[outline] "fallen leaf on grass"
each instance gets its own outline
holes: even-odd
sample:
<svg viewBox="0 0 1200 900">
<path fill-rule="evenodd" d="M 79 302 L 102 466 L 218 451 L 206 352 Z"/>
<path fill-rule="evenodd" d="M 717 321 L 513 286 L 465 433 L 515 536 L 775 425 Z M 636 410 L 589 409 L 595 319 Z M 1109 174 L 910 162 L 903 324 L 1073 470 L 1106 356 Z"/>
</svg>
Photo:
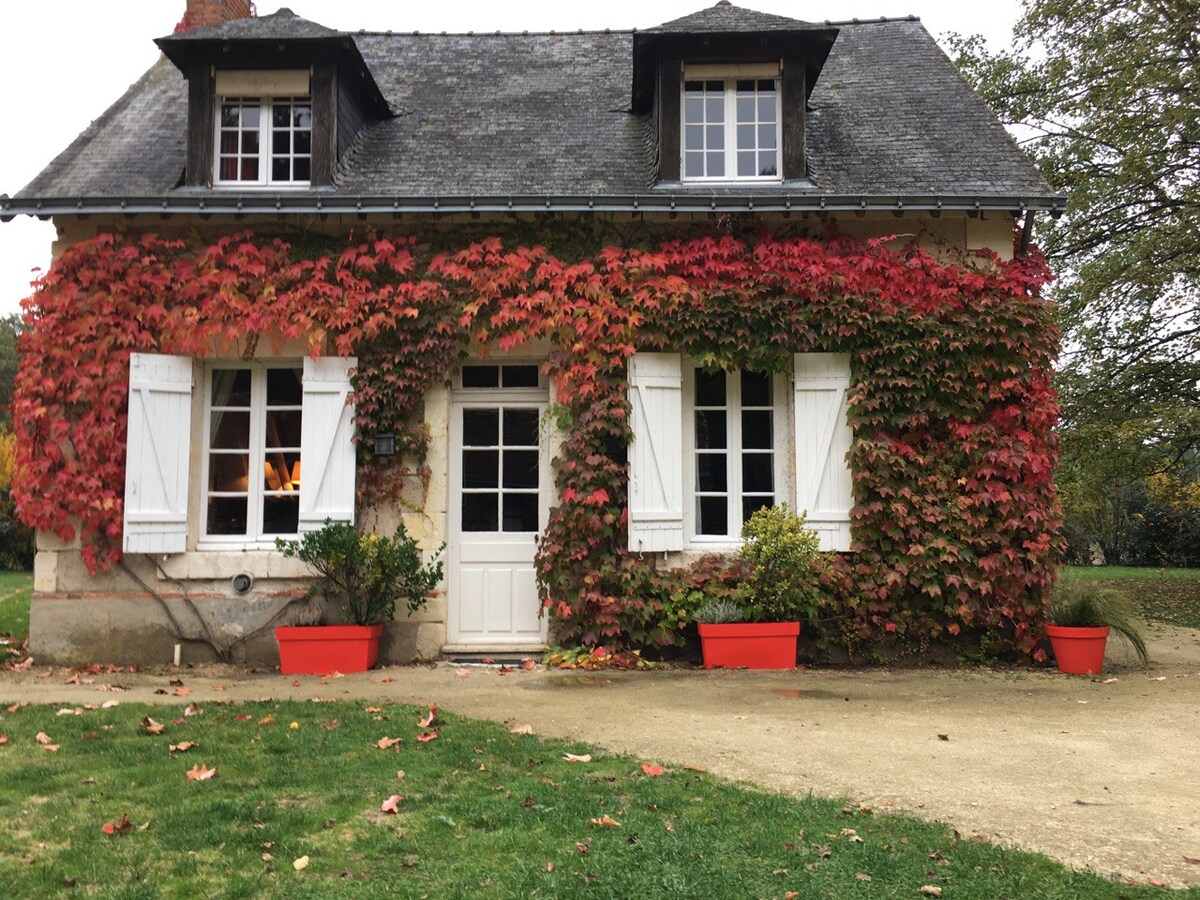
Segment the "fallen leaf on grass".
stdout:
<svg viewBox="0 0 1200 900">
<path fill-rule="evenodd" d="M 147 716 L 142 719 L 142 723 L 145 727 L 146 733 L 153 735 L 157 735 L 162 733 L 165 727 L 163 724 L 158 722 Z"/>
<path fill-rule="evenodd" d="M 28 706 L 28 701 L 22 701 L 12 705 L 8 707 L 6 711 L 11 714 L 17 712 L 21 709 Z"/>
<path fill-rule="evenodd" d="M 437 739 L 439 735 L 437 730 L 430 730 L 417 735 L 416 740 L 423 743 Z"/>
<path fill-rule="evenodd" d="M 642 764 L 641 769 L 646 776 L 653 777 L 661 776 L 666 772 L 662 766 L 651 764 Z"/>
<path fill-rule="evenodd" d="M 275 720 L 273 715 L 267 715 L 259 720 L 258 725 L 263 726 L 273 724 Z"/>
<path fill-rule="evenodd" d="M 251 715 L 239 713 L 235 715 L 235 721 L 247 721 L 253 718 Z"/>
<path fill-rule="evenodd" d="M 666 819 L 664 822 L 667 833 L 671 834 L 675 834 L 675 829 L 670 819 Z"/>
<path fill-rule="evenodd" d="M 375 707 L 369 706 L 365 708 L 365 712 L 370 714 L 377 713 L 381 713 L 381 707 Z"/>
<path fill-rule="evenodd" d="M 177 687 L 173 693 L 176 696 L 180 697 L 184 697 L 188 696 L 192 692 L 190 688 L 184 687 Z"/>
<path fill-rule="evenodd" d="M 51 743 L 52 739 L 44 732 L 39 732 L 36 736 L 36 741 L 40 744 L 45 745 Z"/>
<path fill-rule="evenodd" d="M 1153 878 L 1148 878 L 1147 881 L 1148 884 L 1155 887 L 1162 888 L 1166 887 L 1166 883 L 1164 880 Z"/>
<path fill-rule="evenodd" d="M 60 745 L 49 743 L 51 744 L 43 744 L 41 747 L 42 750 L 49 752 L 58 752 L 60 748 Z"/>
<path fill-rule="evenodd" d="M 189 704 L 184 710 L 183 713 L 186 718 L 194 715 L 202 714 L 203 710 L 194 702 Z"/>
<path fill-rule="evenodd" d="M 337 718 L 333 718 L 327 723 L 323 723 L 320 727 L 324 730 L 329 731 L 336 730 L 339 726 L 339 722 Z"/>
<path fill-rule="evenodd" d="M 119 701 L 113 700 L 108 700 L 101 704 L 101 709 L 108 709 L 113 708 L 119 705 Z"/>
<path fill-rule="evenodd" d="M 546 862 L 545 868 L 547 872 L 554 872 L 554 866 L 553 862 Z"/>
<path fill-rule="evenodd" d="M 429 728 L 433 723 L 436 717 L 439 708 L 435 705 L 429 707 L 428 714 L 420 719 L 418 723 L 420 728 Z"/>
<path fill-rule="evenodd" d="M 0 745 L 5 745 L 8 741 L 8 736 L 5 734 L 0 734 Z"/>
<path fill-rule="evenodd" d="M 865 882 L 869 882 L 873 881 L 872 876 L 868 874 L 860 872 L 855 872 L 855 878 L 856 880 Z"/>
<path fill-rule="evenodd" d="M 205 781 L 214 777 L 217 773 L 217 767 L 208 768 L 204 763 L 193 765 L 193 768 L 186 773 L 187 780 L 200 781 Z"/>
<path fill-rule="evenodd" d="M 589 854 L 591 848 L 590 841 L 578 842 L 575 843 L 575 850 L 581 855 L 585 855 Z"/>
<path fill-rule="evenodd" d="M 398 814 L 398 804 L 404 800 L 404 796 L 393 794 L 381 804 L 381 811 L 387 813 Z"/>
<path fill-rule="evenodd" d="M 172 752 L 186 752 L 195 747 L 198 746 L 198 743 L 189 741 L 182 741 L 177 744 L 170 744 L 168 749 Z"/>
<path fill-rule="evenodd" d="M 56 712 L 56 716 L 73 715 L 83 715 L 83 710 L 80 706 L 75 708 L 66 708 L 60 709 Z"/>
<path fill-rule="evenodd" d="M 96 691 L 105 692 L 122 692 L 126 689 L 121 685 L 103 684 L 95 688 Z"/>
<path fill-rule="evenodd" d="M 590 754 L 575 755 L 570 753 L 565 753 L 562 758 L 566 761 L 571 762 L 583 762 L 585 763 L 593 761 Z"/>
<path fill-rule="evenodd" d="M 126 830 L 132 826 L 127 814 L 123 814 L 121 818 L 118 822 L 104 824 L 102 829 L 105 834 L 110 835 L 114 835 L 119 832 Z"/>
<path fill-rule="evenodd" d="M 596 818 L 589 819 L 589 824 L 595 826 L 613 828 L 620 827 L 620 823 L 606 814 Z"/>
<path fill-rule="evenodd" d="M 942 895 L 942 887 L 927 884 L 920 887 L 918 893 L 924 896 L 939 897 Z"/>
<path fill-rule="evenodd" d="M 309 857 L 305 855 L 294 860 L 292 864 L 294 869 L 297 871 L 301 871 L 307 867 L 309 863 Z"/>
<path fill-rule="evenodd" d="M 379 749 L 389 749 L 401 743 L 401 737 L 393 738 L 385 736 L 375 743 Z"/>
<path fill-rule="evenodd" d="M 531 735 L 535 733 L 531 725 L 524 725 L 512 726 L 509 730 L 511 734 Z"/>
</svg>

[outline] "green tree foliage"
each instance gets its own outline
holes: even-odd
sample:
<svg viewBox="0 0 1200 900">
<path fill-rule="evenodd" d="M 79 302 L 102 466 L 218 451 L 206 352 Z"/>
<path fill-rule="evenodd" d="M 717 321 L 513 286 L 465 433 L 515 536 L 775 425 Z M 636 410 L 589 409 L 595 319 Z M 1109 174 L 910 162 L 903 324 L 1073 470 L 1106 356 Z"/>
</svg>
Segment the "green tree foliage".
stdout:
<svg viewBox="0 0 1200 900">
<path fill-rule="evenodd" d="M 0 428 L 7 429 L 11 428 L 11 405 L 14 381 L 17 368 L 17 340 L 24 329 L 21 316 L 16 313 L 0 318 Z"/>
<path fill-rule="evenodd" d="M 1156 473 L 1178 471 L 1200 446 L 1200 28 L 1200 0 L 1026 0 L 1013 51 L 989 53 L 978 38 L 956 41 L 960 66 L 1002 118 L 1014 126 L 1052 184 L 1070 197 L 1066 215 L 1046 225 L 1038 237 L 1061 280 L 1050 296 L 1059 302 L 1066 349 L 1058 382 L 1063 406 L 1062 480 L 1068 524 L 1082 527 L 1086 518 L 1110 555 L 1119 550 L 1130 513 L 1131 486 Z"/>
</svg>

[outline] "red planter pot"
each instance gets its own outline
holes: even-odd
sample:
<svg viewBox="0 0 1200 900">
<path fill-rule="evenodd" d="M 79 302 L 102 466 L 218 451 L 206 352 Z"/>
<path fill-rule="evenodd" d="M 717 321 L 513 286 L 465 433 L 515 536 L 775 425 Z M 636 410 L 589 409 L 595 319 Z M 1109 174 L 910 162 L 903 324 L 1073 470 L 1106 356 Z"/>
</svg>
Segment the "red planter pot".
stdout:
<svg viewBox="0 0 1200 900">
<path fill-rule="evenodd" d="M 1062 672 L 1070 674 L 1094 675 L 1102 673 L 1107 638 L 1110 630 L 1108 626 L 1098 627 L 1071 627 L 1052 625 L 1047 625 L 1046 630 L 1051 642 L 1058 668 Z"/>
<path fill-rule="evenodd" d="M 349 673 L 366 671 L 374 666 L 378 656 L 379 645 L 384 626 L 379 625 L 279 626 L 275 630 L 280 652 L 280 670 L 284 675 L 305 674 Z"/>
<path fill-rule="evenodd" d="M 789 669 L 796 667 L 797 641 L 800 628 L 800 622 L 780 622 L 776 623 L 753 623 L 699 624 L 704 666 L 710 668 Z"/>
</svg>

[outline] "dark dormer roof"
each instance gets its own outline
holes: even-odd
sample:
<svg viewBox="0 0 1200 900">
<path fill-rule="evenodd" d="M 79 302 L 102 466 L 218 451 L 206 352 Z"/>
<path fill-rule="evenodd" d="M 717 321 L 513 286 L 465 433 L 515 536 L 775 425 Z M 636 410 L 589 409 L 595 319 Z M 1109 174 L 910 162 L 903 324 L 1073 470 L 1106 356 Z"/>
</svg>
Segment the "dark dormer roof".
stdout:
<svg viewBox="0 0 1200 900">
<path fill-rule="evenodd" d="M 645 30 L 645 32 L 657 34 L 716 33 L 753 33 L 775 31 L 794 31 L 816 26 L 804 21 L 734 6 L 729 0 L 719 0 L 716 5 Z"/>
<path fill-rule="evenodd" d="M 471 35 L 385 34 L 337 35 L 361 55 L 396 116 L 366 125 L 334 173 L 332 186 L 320 189 L 247 191 L 177 187 L 185 164 L 187 83 L 172 63 L 162 59 L 12 200 L 0 197 L 0 216 L 107 211 L 347 212 L 616 209 L 784 210 L 1061 209 L 1065 201 L 1045 181 L 918 21 L 902 20 L 836 24 L 837 36 L 810 101 L 807 134 L 810 183 L 710 186 L 657 184 L 653 116 L 629 110 L 634 39 L 643 32 Z M 236 24 L 241 28 L 280 27 L 287 18 L 268 17 Z"/>
<path fill-rule="evenodd" d="M 340 37 L 340 32 L 298 16 L 290 9 L 285 7 L 267 16 L 238 18 L 210 27 L 191 30 L 159 39 L 155 42 L 170 56 L 169 49 L 207 41 L 265 40 L 279 41 L 308 40 L 318 40 Z"/>
</svg>

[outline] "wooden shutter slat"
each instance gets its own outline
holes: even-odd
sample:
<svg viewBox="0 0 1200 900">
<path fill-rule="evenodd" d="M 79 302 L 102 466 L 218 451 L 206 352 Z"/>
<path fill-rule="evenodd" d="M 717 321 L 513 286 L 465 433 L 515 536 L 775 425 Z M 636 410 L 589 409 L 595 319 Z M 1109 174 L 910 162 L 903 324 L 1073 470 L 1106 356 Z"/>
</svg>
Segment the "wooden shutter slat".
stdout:
<svg viewBox="0 0 1200 900">
<path fill-rule="evenodd" d="M 356 461 L 353 443 L 354 411 L 348 400 L 351 391 L 350 372 L 356 364 L 355 358 L 324 357 L 318 359 L 304 358 L 303 382 L 299 532 L 318 530 L 326 519 L 354 522 Z"/>
<path fill-rule="evenodd" d="M 631 425 L 634 436 L 629 455 L 629 489 L 628 548 L 636 552 L 661 552 L 682 550 L 683 542 L 682 428 L 682 370 L 680 354 L 636 353 L 629 363 L 629 391 L 631 410 Z"/>
<path fill-rule="evenodd" d="M 130 359 L 130 378 L 122 550 L 127 553 L 178 553 L 186 550 L 191 420 L 191 398 L 193 387 L 193 360 L 189 357 L 158 354 L 132 353 Z"/>
</svg>

